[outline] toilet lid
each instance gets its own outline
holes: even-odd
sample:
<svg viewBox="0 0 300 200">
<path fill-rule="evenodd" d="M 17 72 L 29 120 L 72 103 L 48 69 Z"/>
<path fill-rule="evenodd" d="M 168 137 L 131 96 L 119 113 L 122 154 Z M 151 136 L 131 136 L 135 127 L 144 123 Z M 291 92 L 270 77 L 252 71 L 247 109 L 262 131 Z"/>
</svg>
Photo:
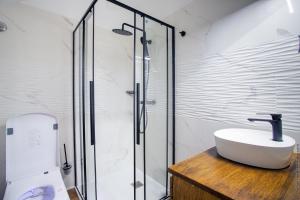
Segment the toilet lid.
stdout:
<svg viewBox="0 0 300 200">
<path fill-rule="evenodd" d="M 42 174 L 47 171 L 52 170 L 58 165 L 58 155 L 57 140 L 58 138 L 57 121 L 55 117 L 46 114 L 36 113 L 28 114 L 9 119 L 6 124 L 6 179 L 8 182 L 37 174 Z"/>
</svg>

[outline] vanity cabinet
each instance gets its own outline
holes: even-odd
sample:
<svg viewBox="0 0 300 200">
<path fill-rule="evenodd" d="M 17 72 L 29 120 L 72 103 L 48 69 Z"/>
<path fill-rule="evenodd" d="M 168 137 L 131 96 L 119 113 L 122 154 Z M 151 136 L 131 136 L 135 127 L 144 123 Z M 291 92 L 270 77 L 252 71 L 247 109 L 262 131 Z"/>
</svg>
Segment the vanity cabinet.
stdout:
<svg viewBox="0 0 300 200">
<path fill-rule="evenodd" d="M 226 199 L 249 200 L 300 200 L 300 158 L 299 154 L 294 154 L 290 166 L 284 169 L 276 170 L 272 170 L 253 167 L 231 161 L 223 158 L 217 154 L 216 148 L 215 147 L 206 151 L 191 158 L 169 167 L 169 171 L 172 175 L 171 180 L 171 195 L 173 200 L 221 200 Z"/>
</svg>

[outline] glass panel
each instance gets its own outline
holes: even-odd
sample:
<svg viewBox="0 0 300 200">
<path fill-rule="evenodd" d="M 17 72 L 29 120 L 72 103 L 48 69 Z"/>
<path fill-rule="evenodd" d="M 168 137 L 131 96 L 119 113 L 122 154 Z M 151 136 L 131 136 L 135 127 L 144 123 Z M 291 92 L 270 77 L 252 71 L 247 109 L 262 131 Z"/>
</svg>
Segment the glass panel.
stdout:
<svg viewBox="0 0 300 200">
<path fill-rule="evenodd" d="M 174 129 L 173 118 L 173 108 L 174 104 L 173 93 L 175 89 L 175 86 L 173 82 L 173 63 L 174 65 L 173 53 L 175 53 L 175 49 L 173 49 L 173 37 L 174 29 L 168 28 L 167 29 L 167 48 L 168 63 L 167 61 L 168 69 L 168 83 L 167 87 L 168 91 L 168 102 L 167 106 L 168 114 L 168 139 L 167 137 L 168 142 L 167 155 L 167 159 L 168 163 L 167 166 L 171 166 L 175 161 L 175 155 L 172 153 L 175 153 L 173 148 L 175 144 L 173 145 L 173 134 Z M 167 194 L 170 195 L 170 190 L 169 192 L 170 186 L 170 178 L 171 174 L 168 173 L 167 182 Z"/>
<path fill-rule="evenodd" d="M 168 195 L 168 179 L 167 168 L 172 160 L 172 131 L 173 127 L 172 120 L 172 61 L 172 30 L 158 23 L 106 1 L 96 5 L 97 22 L 94 27 L 94 18 L 91 12 L 75 34 L 74 54 L 75 64 L 74 76 L 76 159 L 77 170 L 76 175 L 76 185 L 79 191 L 85 199 L 117 200 L 121 199 L 150 200 L 160 199 Z M 92 142 L 93 131 L 93 110 L 95 114 L 95 146 Z M 95 97 L 95 108 L 91 107 L 93 96 L 93 90 Z"/>
<path fill-rule="evenodd" d="M 92 125 L 91 108 L 92 110 L 91 103 L 92 98 L 91 94 L 91 90 L 93 90 L 93 12 L 89 12 L 91 13 L 86 17 L 84 26 L 85 30 L 84 35 L 85 39 L 84 40 L 84 95 L 84 114 L 85 112 L 84 119 L 85 135 L 86 157 L 86 169 L 87 189 L 86 196 L 87 194 L 87 199 L 92 200 L 96 200 L 96 186 L 95 151 L 95 147 L 92 141 Z"/>
<path fill-rule="evenodd" d="M 134 153 L 133 110 L 134 96 L 133 92 L 134 88 L 133 75 L 133 37 L 115 33 L 111 29 L 122 29 L 122 23 L 133 24 L 133 13 L 106 1 L 97 4 L 95 10 L 95 18 L 97 19 L 95 29 L 95 118 L 96 126 L 97 186 L 98 198 L 102 200 L 134 200 L 134 189 L 133 185 L 134 179 Z M 126 25 L 125 29 L 133 33 L 133 30 Z"/>
<path fill-rule="evenodd" d="M 145 199 L 145 146 L 144 127 L 146 123 L 146 115 L 144 115 L 146 109 L 144 105 L 144 94 L 145 84 L 144 80 L 145 80 L 143 52 L 143 43 L 142 43 L 144 35 L 143 26 L 144 18 L 138 15 L 135 15 L 135 31 L 135 81 L 136 85 L 135 90 L 135 98 L 136 102 L 135 107 L 135 125 L 136 129 L 135 130 L 136 134 L 135 143 L 135 150 L 136 154 L 135 159 L 135 191 L 137 200 L 141 200 Z"/>
<path fill-rule="evenodd" d="M 146 153 L 146 199 L 160 199 L 166 195 L 167 179 L 168 155 L 168 108 L 168 64 L 167 45 L 167 28 L 156 22 L 147 18 L 145 20 L 145 29 L 147 36 L 147 41 L 145 44 L 145 82 L 146 104 L 146 115 L 145 113 L 146 123 L 145 129 L 146 143 L 145 147 Z"/>
<path fill-rule="evenodd" d="M 83 32 L 82 26 L 81 24 L 75 33 L 74 38 L 74 105 L 75 105 L 74 109 L 75 115 L 74 114 L 75 122 L 75 134 L 76 146 L 75 150 L 76 156 L 76 186 L 81 195 L 85 197 L 85 183 L 84 162 L 83 131 L 82 110 L 83 106 L 82 97 L 82 50 L 83 38 L 82 40 Z"/>
</svg>

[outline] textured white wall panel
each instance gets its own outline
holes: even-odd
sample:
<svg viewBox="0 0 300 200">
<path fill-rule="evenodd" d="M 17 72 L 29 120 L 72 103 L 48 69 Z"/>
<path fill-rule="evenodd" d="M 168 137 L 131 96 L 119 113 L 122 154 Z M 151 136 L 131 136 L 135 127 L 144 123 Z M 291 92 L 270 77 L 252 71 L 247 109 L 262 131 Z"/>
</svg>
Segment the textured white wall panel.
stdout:
<svg viewBox="0 0 300 200">
<path fill-rule="evenodd" d="M 290 14 L 285 0 L 261 0 L 239 9 L 233 9 L 232 12 L 212 20 L 206 12 L 196 12 L 197 0 L 190 7 L 180 10 L 174 15 L 169 17 L 170 23 L 188 32 L 184 38 L 178 34 L 176 38 L 176 125 L 176 157 L 178 161 L 205 150 L 215 145 L 213 133 L 218 129 L 238 127 L 243 128 L 262 129 L 271 132 L 271 127 L 270 123 L 248 122 L 247 117 L 264 117 L 254 115 L 259 112 L 282 113 L 284 133 L 293 137 L 298 144 L 300 140 L 300 68 L 299 40 L 300 28 L 299 22 L 300 14 L 300 1 L 292 0 L 295 12 Z M 219 8 L 221 0 L 214 6 Z"/>
<path fill-rule="evenodd" d="M 243 48 L 233 51 L 229 51 L 225 53 L 208 55 L 192 62 L 184 64 L 178 69 L 177 102 L 177 114 L 195 118 L 229 122 L 249 124 L 246 119 L 255 113 L 263 112 L 270 113 L 283 113 L 284 129 L 289 131 L 300 132 L 300 67 L 299 40 L 298 36 L 292 36 L 278 41 L 266 43 L 261 45 Z M 257 122 L 256 126 L 260 126 Z"/>
</svg>

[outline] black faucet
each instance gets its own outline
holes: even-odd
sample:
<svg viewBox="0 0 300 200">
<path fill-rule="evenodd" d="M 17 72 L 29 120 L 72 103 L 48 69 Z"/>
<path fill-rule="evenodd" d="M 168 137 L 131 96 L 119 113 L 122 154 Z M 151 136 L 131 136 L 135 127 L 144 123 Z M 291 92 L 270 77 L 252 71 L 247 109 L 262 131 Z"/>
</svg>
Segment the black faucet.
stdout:
<svg viewBox="0 0 300 200">
<path fill-rule="evenodd" d="M 253 122 L 258 121 L 262 121 L 271 123 L 272 127 L 273 136 L 273 140 L 276 141 L 280 142 L 283 141 L 282 138 L 282 119 L 281 121 L 282 115 L 280 114 L 272 114 L 256 113 L 259 115 L 271 115 L 272 119 L 271 120 L 267 119 L 262 119 L 248 118 L 249 121 Z"/>
</svg>

